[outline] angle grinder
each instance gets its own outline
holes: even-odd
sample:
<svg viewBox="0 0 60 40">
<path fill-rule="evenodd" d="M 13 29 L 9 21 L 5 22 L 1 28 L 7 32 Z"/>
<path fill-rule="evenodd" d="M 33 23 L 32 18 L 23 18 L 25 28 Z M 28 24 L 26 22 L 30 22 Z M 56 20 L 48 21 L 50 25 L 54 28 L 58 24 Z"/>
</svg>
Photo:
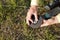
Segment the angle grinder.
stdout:
<svg viewBox="0 0 60 40">
<path fill-rule="evenodd" d="M 42 15 L 38 16 L 38 21 L 35 21 L 35 19 L 34 15 L 31 16 L 31 20 L 32 19 L 34 23 L 28 22 L 31 24 L 29 26 L 33 28 L 39 28 L 43 22 L 43 19 L 47 20 L 54 16 L 55 16 L 60 13 L 60 7 L 57 7 L 45 13 L 43 14 L 45 15 Z"/>
</svg>

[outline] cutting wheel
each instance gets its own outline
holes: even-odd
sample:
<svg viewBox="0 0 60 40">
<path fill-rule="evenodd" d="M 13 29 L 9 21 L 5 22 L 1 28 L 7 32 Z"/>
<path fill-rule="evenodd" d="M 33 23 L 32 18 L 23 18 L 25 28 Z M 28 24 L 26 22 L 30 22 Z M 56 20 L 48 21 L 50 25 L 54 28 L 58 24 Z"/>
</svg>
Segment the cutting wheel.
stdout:
<svg viewBox="0 0 60 40">
<path fill-rule="evenodd" d="M 41 26 L 42 22 L 42 17 L 40 16 L 38 21 L 36 22 L 38 23 L 33 24 L 35 23 L 31 23 L 30 27 L 35 28 L 39 28 Z"/>
</svg>

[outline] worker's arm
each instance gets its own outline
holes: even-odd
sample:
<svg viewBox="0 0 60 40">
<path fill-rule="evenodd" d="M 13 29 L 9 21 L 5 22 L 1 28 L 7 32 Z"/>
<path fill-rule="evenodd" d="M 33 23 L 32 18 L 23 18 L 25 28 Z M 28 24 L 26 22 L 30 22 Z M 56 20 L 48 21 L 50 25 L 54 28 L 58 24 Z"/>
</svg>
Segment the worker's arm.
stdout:
<svg viewBox="0 0 60 40">
<path fill-rule="evenodd" d="M 26 20 L 27 24 L 30 25 L 29 22 L 29 21 L 33 23 L 32 19 L 31 18 L 32 14 L 33 15 L 35 16 L 35 20 L 38 21 L 37 16 L 37 11 L 38 7 L 37 9 L 38 3 L 37 1 L 39 0 L 31 0 L 30 8 L 29 9 L 27 13 Z"/>
</svg>

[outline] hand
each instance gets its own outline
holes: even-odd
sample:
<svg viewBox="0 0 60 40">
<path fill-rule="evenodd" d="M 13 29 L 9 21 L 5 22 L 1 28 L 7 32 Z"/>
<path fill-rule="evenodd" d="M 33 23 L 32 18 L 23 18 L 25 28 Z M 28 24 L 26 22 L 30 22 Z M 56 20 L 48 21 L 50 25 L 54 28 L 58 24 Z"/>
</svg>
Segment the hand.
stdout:
<svg viewBox="0 0 60 40">
<path fill-rule="evenodd" d="M 41 27 L 52 25 L 54 24 L 60 23 L 58 20 L 59 19 L 60 15 L 58 15 L 50 19 L 47 20 L 43 20 L 43 24 L 41 25 Z M 59 17 L 56 17 L 59 16 Z M 57 19 L 58 18 L 58 19 Z"/>
<path fill-rule="evenodd" d="M 29 22 L 29 21 L 33 23 L 33 19 L 32 21 L 31 16 L 34 15 L 35 16 L 35 20 L 38 21 L 37 16 L 37 6 L 31 6 L 27 13 L 26 20 L 27 24 L 30 25 Z"/>
</svg>

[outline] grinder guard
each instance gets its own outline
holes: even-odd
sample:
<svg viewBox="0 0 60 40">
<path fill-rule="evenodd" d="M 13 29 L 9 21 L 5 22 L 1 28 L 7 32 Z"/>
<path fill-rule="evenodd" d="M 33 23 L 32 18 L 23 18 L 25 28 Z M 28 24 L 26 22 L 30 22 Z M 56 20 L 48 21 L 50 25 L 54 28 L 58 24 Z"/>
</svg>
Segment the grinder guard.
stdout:
<svg viewBox="0 0 60 40">
<path fill-rule="evenodd" d="M 42 23 L 42 17 L 40 16 L 38 16 L 38 20 L 37 23 L 33 23 L 31 24 L 31 21 L 30 23 L 31 25 L 29 26 L 33 28 L 38 28 Z M 32 14 L 33 22 L 36 22 L 34 20 L 34 16 Z"/>
</svg>

